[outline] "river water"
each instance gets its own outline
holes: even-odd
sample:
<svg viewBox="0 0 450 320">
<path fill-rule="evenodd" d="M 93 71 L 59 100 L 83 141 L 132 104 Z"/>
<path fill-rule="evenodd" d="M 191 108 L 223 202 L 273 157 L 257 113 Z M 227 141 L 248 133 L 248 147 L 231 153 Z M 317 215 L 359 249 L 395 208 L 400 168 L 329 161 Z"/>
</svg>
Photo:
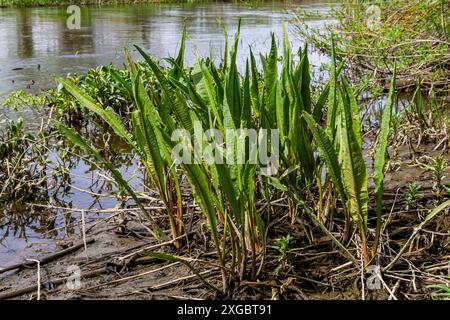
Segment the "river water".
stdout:
<svg viewBox="0 0 450 320">
<path fill-rule="evenodd" d="M 68 8 L 36 8 L 0 9 L 0 97 L 14 90 L 22 89 L 34 93 L 57 86 L 53 78 L 71 73 L 84 73 L 87 69 L 102 65 L 112 64 L 119 66 L 123 64 L 123 49 L 138 45 L 151 54 L 160 57 L 175 56 L 178 49 L 184 25 L 189 35 L 186 51 L 186 63 L 194 63 L 196 51 L 200 56 L 210 56 L 218 60 L 222 55 L 224 47 L 223 30 L 217 22 L 218 18 L 226 27 L 231 40 L 237 28 L 238 20 L 242 18 L 239 64 L 244 65 L 249 45 L 256 52 L 268 52 L 270 45 L 270 33 L 274 32 L 279 42 L 282 35 L 282 22 L 286 23 L 294 50 L 304 43 L 296 36 L 290 24 L 294 12 L 300 10 L 325 13 L 332 6 L 323 0 L 310 1 L 236 3 L 212 2 L 192 4 L 157 4 L 93 7 L 81 7 L 80 30 L 67 29 Z M 71 215 L 61 213 L 49 218 L 40 210 L 18 213 L 0 209 L 0 267 L 56 250 L 58 239 L 64 239 L 68 233 L 77 232 L 73 227 L 67 227 L 67 223 L 79 219 L 79 213 Z M 115 207 L 114 199 L 93 200 L 91 194 L 75 189 L 60 199 L 69 207 L 81 209 L 100 209 Z M 98 190 L 89 186 L 93 172 L 92 167 L 81 161 L 71 171 L 74 186 L 81 189 Z M 328 59 L 316 52 L 310 51 L 311 64 L 317 67 Z M 320 26 L 328 21 L 311 17 L 307 24 Z M 26 121 L 36 122 L 33 113 L 25 111 L 22 115 Z M 88 219 L 97 219 L 104 216 L 96 214 Z M 0 114 L 7 112 L 0 108 Z M 136 51 L 131 51 L 137 59 Z M 55 228 L 60 228 L 55 231 L 48 231 Z"/>
<path fill-rule="evenodd" d="M 67 20 L 72 15 L 67 13 L 67 8 L 36 8 L 0 9 L 0 95 L 16 89 L 37 91 L 55 86 L 54 76 L 70 73 L 81 73 L 92 67 L 109 64 L 119 65 L 123 63 L 123 49 L 138 45 L 145 49 L 150 54 L 161 57 L 174 56 L 178 48 L 182 31 L 185 25 L 190 38 L 186 52 L 187 63 L 194 62 L 195 45 L 200 55 L 219 58 L 223 55 L 224 43 L 223 31 L 217 21 L 218 18 L 226 27 L 230 38 L 235 34 L 239 17 L 242 21 L 240 49 L 247 53 L 250 45 L 255 52 L 267 52 L 270 47 L 270 32 L 274 32 L 279 39 L 282 33 L 282 21 L 288 25 L 297 9 L 312 12 L 322 12 L 328 10 L 329 5 L 321 1 L 299 1 L 251 2 L 251 4 L 235 4 L 220 2 L 212 2 L 192 4 L 155 4 L 99 7 L 81 7 L 80 28 L 72 30 L 67 27 Z M 292 34 L 291 41 L 298 46 L 302 41 Z M 311 20 L 310 24 L 321 24 L 324 20 Z M 238 59 L 241 64 L 245 61 L 245 54 Z M 312 56 L 312 61 L 319 57 Z"/>
</svg>

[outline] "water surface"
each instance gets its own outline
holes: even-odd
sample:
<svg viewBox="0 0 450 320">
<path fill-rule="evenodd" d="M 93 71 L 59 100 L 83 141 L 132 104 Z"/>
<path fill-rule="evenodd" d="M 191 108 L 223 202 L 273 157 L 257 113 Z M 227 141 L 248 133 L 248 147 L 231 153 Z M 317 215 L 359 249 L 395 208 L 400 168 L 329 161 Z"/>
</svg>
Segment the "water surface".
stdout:
<svg viewBox="0 0 450 320">
<path fill-rule="evenodd" d="M 310 11 L 325 11 L 330 7 L 322 1 L 309 1 L 294 1 L 256 2 L 252 4 L 235 4 L 220 2 L 212 2 L 192 4 L 154 4 L 96 7 L 81 7 L 81 30 L 71 30 L 67 28 L 68 14 L 65 7 L 57 8 L 34 8 L 0 9 L 0 94 L 16 89 L 25 89 L 36 91 L 55 86 L 54 76 L 70 73 L 81 73 L 92 67 L 109 64 L 119 65 L 123 63 L 123 49 L 138 45 L 144 48 L 148 53 L 161 57 L 174 56 L 178 48 L 182 31 L 185 25 L 190 37 L 186 52 L 187 63 L 194 62 L 196 50 L 200 55 L 219 58 L 223 55 L 224 43 L 223 31 L 217 22 L 218 18 L 226 26 L 231 40 L 237 28 L 238 18 L 242 20 L 240 49 L 246 53 L 249 45 L 256 52 L 267 52 L 270 46 L 270 32 L 274 32 L 278 37 L 282 34 L 282 22 L 288 23 L 292 18 L 292 12 L 301 8 Z M 298 46 L 301 40 L 292 35 L 293 44 Z M 238 62 L 243 65 L 246 55 L 241 55 Z M 310 24 L 321 24 L 324 20 L 312 20 Z"/>
</svg>

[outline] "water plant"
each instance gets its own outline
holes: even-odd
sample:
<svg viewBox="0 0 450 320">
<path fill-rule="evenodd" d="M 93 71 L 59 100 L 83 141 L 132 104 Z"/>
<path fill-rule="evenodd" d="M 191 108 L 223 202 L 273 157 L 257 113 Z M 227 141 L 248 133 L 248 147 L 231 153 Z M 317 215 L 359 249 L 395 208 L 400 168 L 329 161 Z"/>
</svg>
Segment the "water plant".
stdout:
<svg viewBox="0 0 450 320">
<path fill-rule="evenodd" d="M 0 191 L 0 200 L 3 201 L 12 199 L 17 200 L 34 197 L 38 198 L 41 194 L 40 189 L 46 190 L 47 180 L 45 169 L 48 162 L 45 152 L 45 135 L 41 127 L 40 133 L 36 136 L 25 130 L 23 124 L 23 119 L 19 117 L 17 120 L 6 119 L 5 127 L 0 130 L 0 178 L 3 182 Z"/>
<path fill-rule="evenodd" d="M 444 190 L 443 181 L 450 169 L 450 167 L 447 163 L 446 159 L 442 156 L 438 156 L 434 158 L 427 156 L 423 156 L 424 161 L 421 162 L 421 166 L 425 172 L 431 172 L 434 184 L 433 187 L 436 191 L 437 195 L 440 196 Z"/>
<path fill-rule="evenodd" d="M 416 202 L 421 196 L 422 195 L 418 192 L 421 186 L 415 182 L 413 182 L 408 184 L 408 188 L 404 195 L 405 209 L 405 210 L 409 210 L 414 206 Z"/>
<path fill-rule="evenodd" d="M 184 32 L 178 57 L 167 59 L 169 66 L 163 66 L 138 47 L 136 48 L 144 58 L 147 72 L 143 72 L 127 54 L 128 73 L 112 72 L 112 76 L 131 101 L 131 130 L 126 126 L 123 119 L 109 106 L 103 106 L 72 81 L 59 78 L 62 87 L 85 108 L 98 116 L 140 156 L 142 166 L 165 205 L 173 241 L 179 249 L 183 244 L 178 240 L 183 232 L 183 205 L 180 181 L 185 177 L 197 205 L 205 217 L 221 268 L 224 292 L 232 282 L 256 278 L 264 266 L 268 229 L 275 210 L 271 201 L 285 193 L 288 197 L 291 221 L 296 221 L 297 216 L 305 212 L 355 264 L 357 260 L 331 232 L 307 204 L 319 201 L 319 212 L 332 205 L 337 210 L 343 209 L 346 224 L 345 239 L 350 236 L 353 223 L 357 226 L 362 244 L 362 254 L 367 266 L 375 255 L 380 234 L 382 187 L 392 108 L 395 103 L 395 78 L 392 83 L 388 101 L 383 114 L 375 160 L 374 180 L 376 185 L 377 225 L 373 248 L 369 253 L 367 228 L 368 210 L 368 172 L 363 159 L 361 129 L 357 99 L 349 83 L 340 73 L 343 63 L 337 67 L 334 54 L 330 79 L 318 96 L 312 93 L 307 48 L 298 50 L 298 59 L 295 59 L 285 30 L 282 53 L 279 57 L 275 37 L 271 34 L 271 46 L 268 55 L 260 55 L 262 70 L 258 69 L 255 56 L 251 50 L 244 74 L 239 74 L 237 64 L 240 23 L 228 57 L 228 42 L 225 46 L 224 59 L 218 67 L 209 59 L 198 58 L 193 67 L 183 66 L 186 33 Z M 166 236 L 161 225 L 157 224 L 141 203 L 137 194 L 111 163 L 106 160 L 76 132 L 59 124 L 58 129 L 71 141 L 82 148 L 113 176 L 118 186 L 132 197 L 150 223 L 150 229 L 157 239 L 163 240 Z M 265 134 L 266 144 L 254 143 L 245 132 L 250 129 L 257 132 L 274 131 L 277 135 Z M 198 155 L 198 148 L 203 149 L 215 144 L 213 159 L 227 156 L 227 161 L 208 161 L 205 154 Z M 195 139 L 198 126 L 216 131 L 209 141 Z M 231 148 L 224 147 L 217 136 L 226 136 L 229 130 L 233 131 Z M 269 161 L 253 162 L 253 154 L 264 149 Z M 182 161 L 172 156 L 180 153 L 179 145 L 183 141 Z M 319 126 L 327 109 L 326 129 Z M 324 181 L 321 172 L 325 164 L 327 175 Z M 263 209 L 257 207 L 257 200 L 262 199 Z M 315 157 L 315 146 L 319 151 L 320 159 Z M 178 135 L 181 128 L 186 134 Z"/>
<path fill-rule="evenodd" d="M 26 108 L 31 108 L 32 110 L 39 111 L 41 110 L 43 106 L 47 105 L 48 101 L 47 95 L 37 95 L 25 92 L 24 90 L 18 90 L 10 93 L 2 100 L 0 106 L 3 107 L 9 108 L 15 111 L 20 110 Z"/>
<path fill-rule="evenodd" d="M 379 139 L 375 155 L 373 179 L 375 184 L 375 194 L 377 221 L 375 238 L 371 254 L 368 250 L 367 246 L 368 192 L 368 172 L 363 158 L 360 117 L 358 106 L 354 93 L 345 78 L 341 77 L 342 86 L 337 87 L 337 80 L 335 68 L 335 56 L 333 52 L 332 59 L 332 85 L 327 118 L 327 130 L 322 129 L 311 116 L 305 113 L 303 115 L 313 135 L 321 156 L 326 165 L 328 174 L 338 193 L 341 201 L 347 213 L 358 227 L 362 243 L 362 253 L 367 265 L 372 257 L 376 255 L 378 243 L 380 235 L 383 187 L 385 164 L 390 128 L 392 109 L 396 101 L 395 94 L 395 73 L 392 81 L 387 103 L 384 110 L 380 127 Z"/>
<path fill-rule="evenodd" d="M 434 289 L 438 290 L 432 293 L 431 294 L 432 298 L 435 299 L 442 299 L 446 300 L 450 299 L 450 286 L 442 284 L 438 284 L 440 285 L 431 285 L 427 286 L 427 288 Z"/>
<path fill-rule="evenodd" d="M 285 271 L 290 268 L 288 263 L 287 260 L 287 255 L 290 251 L 290 250 L 289 246 L 292 239 L 294 238 L 289 234 L 276 240 L 274 245 L 269 247 L 275 250 L 278 254 L 277 259 L 278 265 L 274 272 L 275 275 L 279 275 L 281 271 Z"/>
</svg>

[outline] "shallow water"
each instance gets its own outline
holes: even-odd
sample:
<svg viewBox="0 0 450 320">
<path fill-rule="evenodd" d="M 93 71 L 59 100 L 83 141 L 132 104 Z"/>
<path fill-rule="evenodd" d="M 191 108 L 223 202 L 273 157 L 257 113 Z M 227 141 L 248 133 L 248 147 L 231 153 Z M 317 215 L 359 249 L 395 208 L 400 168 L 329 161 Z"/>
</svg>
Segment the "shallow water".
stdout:
<svg viewBox="0 0 450 320">
<path fill-rule="evenodd" d="M 90 68 L 111 63 L 118 66 L 123 65 L 123 49 L 138 45 L 151 54 L 160 57 L 175 56 L 178 49 L 182 31 L 185 25 L 190 38 L 186 50 L 186 63 L 192 63 L 195 59 L 195 50 L 200 55 L 220 59 L 224 49 L 223 31 L 217 22 L 219 18 L 226 26 L 231 41 L 237 27 L 238 19 L 242 17 L 239 63 L 243 67 L 250 45 L 255 52 L 268 52 L 270 45 L 270 32 L 274 32 L 279 41 L 282 34 L 282 22 L 286 22 L 289 30 L 289 22 L 292 17 L 292 11 L 301 8 L 313 12 L 329 10 L 330 5 L 322 0 L 311 1 L 267 2 L 251 4 L 234 4 L 218 2 L 195 4 L 153 4 L 128 6 L 82 7 L 81 30 L 70 30 L 66 28 L 67 8 L 44 8 L 0 9 L 0 96 L 17 89 L 35 92 L 55 87 L 54 77 L 71 73 L 82 73 Z M 79 211 L 64 214 L 60 211 L 40 209 L 35 207 L 32 213 L 23 211 L 30 209 L 22 203 L 14 210 L 0 208 L 0 267 L 22 261 L 26 258 L 40 256 L 55 250 L 57 241 L 72 233 L 79 233 L 79 225 L 67 225 L 79 220 Z M 58 205 L 81 209 L 113 208 L 117 202 L 112 198 L 102 198 L 98 201 L 90 194 L 73 188 L 69 194 L 59 195 Z M 92 175 L 99 177 L 86 162 L 80 161 L 71 171 L 72 185 L 95 193 L 100 191 L 99 185 L 92 186 Z M 315 52 L 310 52 L 310 63 L 316 67 L 328 59 Z M 37 123 L 34 113 L 26 110 L 20 113 L 26 122 Z M 291 34 L 291 41 L 295 50 L 303 44 L 301 39 Z M 92 220 L 107 216 L 107 214 L 89 213 L 87 219 Z M 310 20 L 310 24 L 323 25 L 327 20 Z M 5 110 L 0 110 L 0 114 L 8 114 Z M 136 51 L 131 51 L 137 59 Z M 137 169 L 132 166 L 127 171 Z"/>
<path fill-rule="evenodd" d="M 238 19 L 242 17 L 241 38 L 240 48 L 246 52 L 249 45 L 256 52 L 267 52 L 270 47 L 270 32 L 274 32 L 279 38 L 282 32 L 282 21 L 288 23 L 292 18 L 292 12 L 300 8 L 310 11 L 325 11 L 329 6 L 322 1 L 310 1 L 291 1 L 287 3 L 280 1 L 249 4 L 234 4 L 218 2 L 195 4 L 152 4 L 127 6 L 81 7 L 81 30 L 71 30 L 67 28 L 66 21 L 69 16 L 66 12 L 66 8 L 38 8 L 0 9 L 0 94 L 16 89 L 26 89 L 34 91 L 55 86 L 54 76 L 70 73 L 81 73 L 92 67 L 109 64 L 119 65 L 123 63 L 123 49 L 138 45 L 145 49 L 148 53 L 161 57 L 174 56 L 178 48 L 182 31 L 185 25 L 191 40 L 187 43 L 186 60 L 189 64 L 195 60 L 194 47 L 201 56 L 221 57 L 224 49 L 223 31 L 217 22 L 219 18 L 227 28 L 230 40 L 237 28 Z M 295 46 L 300 45 L 300 40 L 292 35 L 291 39 Z M 241 55 L 238 60 L 242 64 L 245 60 L 245 55 Z M 315 20 L 311 24 L 321 24 L 323 20 Z M 319 57 L 310 57 L 313 62 Z"/>
</svg>

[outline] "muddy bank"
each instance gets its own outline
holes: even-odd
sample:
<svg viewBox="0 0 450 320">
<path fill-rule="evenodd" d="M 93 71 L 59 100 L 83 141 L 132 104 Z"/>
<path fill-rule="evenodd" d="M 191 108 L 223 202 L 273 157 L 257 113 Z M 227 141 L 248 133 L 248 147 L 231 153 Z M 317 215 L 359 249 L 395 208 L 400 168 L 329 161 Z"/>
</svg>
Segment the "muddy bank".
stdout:
<svg viewBox="0 0 450 320">
<path fill-rule="evenodd" d="M 81 229 L 79 234 L 38 255 L 39 259 L 50 256 L 49 251 L 59 252 L 78 245 L 76 250 L 41 265 L 40 299 L 210 299 L 217 298 L 252 299 L 429 299 L 432 291 L 426 285 L 437 284 L 449 284 L 450 240 L 450 215 L 448 211 L 442 212 L 417 238 L 393 269 L 382 273 L 382 281 L 377 289 L 368 289 L 366 281 L 373 275 L 367 271 L 361 276 L 361 266 L 353 265 L 331 243 L 327 237 L 312 225 L 287 224 L 285 205 L 282 201 L 274 218 L 275 224 L 269 237 L 271 242 L 289 232 L 297 241 L 290 246 L 297 249 L 288 254 L 281 264 L 275 251 L 269 248 L 265 267 L 257 282 L 239 281 L 226 297 L 219 294 L 209 286 L 220 288 L 221 282 L 220 273 L 210 237 L 206 231 L 204 219 L 195 217 L 188 236 L 184 237 L 185 247 L 179 252 L 171 242 L 161 245 L 155 242 L 145 229 L 132 208 L 126 209 L 127 221 L 123 221 L 124 211 L 119 210 L 95 221 L 86 224 L 85 231 L 87 242 L 85 251 Z M 396 171 L 387 173 L 387 188 L 384 198 L 385 231 L 382 238 L 380 260 L 377 264 L 384 267 L 390 262 L 417 225 L 436 203 L 428 176 L 420 174 L 420 169 L 405 165 Z M 0 298 L 17 299 L 37 299 L 37 267 L 30 262 L 26 267 L 2 273 L 0 277 Z M 405 185 L 413 180 L 423 186 L 422 195 L 413 208 L 406 210 L 404 199 Z M 196 273 L 187 265 L 178 261 L 164 261 L 145 255 L 150 251 L 159 251 L 174 254 L 194 268 Z M 339 226 L 343 222 L 338 218 L 334 218 L 333 223 Z M 148 203 L 149 207 L 157 207 L 158 203 Z M 358 250 L 356 245 L 351 251 L 356 255 Z M 369 228 L 373 227 L 369 220 Z"/>
<path fill-rule="evenodd" d="M 329 240 L 320 235 L 309 245 L 289 257 L 289 270 L 282 276 L 274 276 L 269 270 L 275 267 L 277 261 L 270 254 L 267 259 L 274 259 L 267 264 L 267 270 L 258 282 L 242 282 L 229 292 L 229 296 L 221 296 L 204 284 L 206 280 L 209 285 L 220 286 L 220 274 L 211 255 L 199 248 L 179 253 L 185 259 L 191 262 L 202 279 L 182 263 L 161 261 L 138 254 L 141 249 L 149 248 L 173 251 L 171 245 L 159 246 L 148 239 L 140 239 L 115 233 L 116 225 L 104 224 L 95 228 L 90 235 L 96 241 L 87 246 L 87 255 L 82 247 L 75 253 L 41 266 L 40 299 L 203 299 L 222 298 L 247 299 L 361 299 L 364 294 L 364 299 L 429 299 L 431 291 L 425 287 L 432 284 L 448 284 L 448 262 L 450 258 L 449 235 L 444 236 L 450 225 L 449 214 L 437 220 L 436 224 L 423 234 L 395 269 L 383 274 L 383 287 L 373 290 L 362 289 L 360 268 L 351 265 L 330 247 Z M 0 298 L 15 299 L 37 299 L 37 267 L 29 267 L 2 275 L 0 294 Z M 403 234 L 392 234 L 391 237 L 399 241 L 410 233 L 415 217 L 404 216 L 393 223 L 398 226 L 403 225 Z M 392 243 L 387 243 L 382 247 L 394 254 Z M 198 234 L 190 240 L 191 244 L 201 240 Z M 363 277 L 365 282 L 372 275 L 367 272 Z M 300 232 L 294 228 L 291 232 L 295 235 Z M 77 283 L 80 274 L 79 288 Z"/>
</svg>

